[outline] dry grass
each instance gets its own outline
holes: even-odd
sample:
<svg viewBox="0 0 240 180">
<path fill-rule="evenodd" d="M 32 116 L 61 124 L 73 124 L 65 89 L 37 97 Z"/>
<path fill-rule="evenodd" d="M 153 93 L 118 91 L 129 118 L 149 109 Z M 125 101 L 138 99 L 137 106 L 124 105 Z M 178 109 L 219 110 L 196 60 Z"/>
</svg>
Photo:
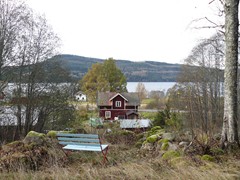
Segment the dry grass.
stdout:
<svg viewBox="0 0 240 180">
<path fill-rule="evenodd" d="M 227 167 L 207 165 L 203 167 L 189 166 L 172 167 L 164 165 L 158 165 L 143 161 L 144 162 L 127 162 L 123 163 L 113 166 L 102 167 L 98 166 L 94 166 L 88 163 L 84 164 L 79 163 L 78 166 L 73 167 L 71 166 L 64 168 L 53 167 L 43 172 L 22 172 L 3 174 L 1 175 L 0 179 L 20 179 L 47 180 L 53 179 L 64 180 L 69 179 L 73 180 L 82 179 L 114 179 L 118 180 L 123 179 L 151 179 L 155 180 L 160 179 L 174 179 L 172 180 L 181 179 L 197 180 L 228 179 L 239 179 L 240 175 L 239 169 L 235 168 L 231 169 Z"/>
<path fill-rule="evenodd" d="M 43 171 L 27 172 L 21 171 L 17 172 L 1 173 L 0 179 L 35 180 L 58 180 L 99 179 L 120 180 L 124 179 L 129 180 L 134 179 L 153 179 L 151 180 L 164 179 L 195 180 L 240 179 L 240 160 L 232 156 L 226 157 L 222 157 L 222 161 L 218 161 L 218 163 L 197 161 L 189 157 L 183 157 L 177 161 L 163 161 L 160 156 L 154 156 L 151 154 L 144 155 L 138 152 L 138 149 L 122 145 L 110 146 L 109 158 L 109 162 L 106 166 L 102 165 L 102 157 L 100 153 L 86 152 L 75 152 L 69 155 L 70 161 L 65 167 L 52 167 Z"/>
</svg>

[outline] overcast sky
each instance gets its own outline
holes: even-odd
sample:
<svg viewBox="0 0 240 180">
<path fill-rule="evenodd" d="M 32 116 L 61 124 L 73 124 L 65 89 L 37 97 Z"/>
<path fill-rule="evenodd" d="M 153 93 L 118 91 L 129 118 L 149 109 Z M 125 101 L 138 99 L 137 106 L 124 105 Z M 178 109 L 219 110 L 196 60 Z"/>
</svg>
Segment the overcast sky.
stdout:
<svg viewBox="0 0 240 180">
<path fill-rule="evenodd" d="M 203 26 L 204 21 L 193 21 L 205 17 L 214 18 L 217 13 L 215 4 L 209 4 L 210 0 L 26 0 L 30 7 L 40 14 L 45 14 L 48 21 L 60 38 L 62 46 L 61 53 L 78 55 L 88 57 L 92 57 L 105 59 L 111 57 L 115 59 L 138 61 L 148 60 L 173 63 L 183 63 L 183 59 L 187 57 L 192 49 L 200 39 L 209 37 L 216 31 L 211 29 L 196 29 L 192 27 Z"/>
</svg>

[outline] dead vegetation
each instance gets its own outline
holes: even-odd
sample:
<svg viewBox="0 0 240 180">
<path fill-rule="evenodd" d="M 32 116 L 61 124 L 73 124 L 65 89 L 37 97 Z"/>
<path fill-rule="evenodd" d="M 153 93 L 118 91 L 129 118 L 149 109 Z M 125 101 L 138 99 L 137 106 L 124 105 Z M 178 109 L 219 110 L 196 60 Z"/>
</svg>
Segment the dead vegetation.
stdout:
<svg viewBox="0 0 240 180">
<path fill-rule="evenodd" d="M 2 170 L 0 179 L 16 179 L 20 180 L 31 179 L 41 180 L 62 179 L 195 179 L 236 179 L 240 178 L 240 159 L 239 152 L 231 153 L 227 153 L 220 150 L 215 147 L 211 148 L 212 154 L 201 154 L 202 152 L 197 153 L 197 150 L 200 146 L 198 141 L 193 141 L 188 153 L 183 151 L 183 148 L 178 146 L 176 150 L 169 149 L 173 146 L 159 145 L 165 143 L 178 144 L 177 140 L 162 140 L 163 129 L 155 128 L 147 133 L 138 133 L 119 131 L 119 133 L 113 132 L 112 141 L 113 143 L 109 142 L 110 146 L 108 157 L 109 161 L 106 165 L 102 165 L 102 154 L 93 152 L 71 152 L 63 153 L 62 149 L 57 145 L 55 140 L 44 135 L 26 137 L 24 141 L 19 141 L 2 146 L 0 153 L 1 156 L 0 163 Z M 141 138 L 142 145 L 151 142 L 153 147 L 146 149 L 135 145 Z M 104 141 L 110 141 L 111 133 L 105 135 Z M 161 149 L 161 146 L 167 147 L 167 149 Z M 160 135 L 155 139 L 156 133 Z M 22 163 L 23 158 L 26 162 Z M 129 143 L 129 137 L 132 143 Z"/>
</svg>

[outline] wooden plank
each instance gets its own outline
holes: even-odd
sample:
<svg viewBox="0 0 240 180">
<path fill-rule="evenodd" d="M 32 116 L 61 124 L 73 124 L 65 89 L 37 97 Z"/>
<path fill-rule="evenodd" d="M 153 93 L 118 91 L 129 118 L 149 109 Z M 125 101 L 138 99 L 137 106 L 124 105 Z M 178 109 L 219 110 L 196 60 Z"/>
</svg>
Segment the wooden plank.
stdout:
<svg viewBox="0 0 240 180">
<path fill-rule="evenodd" d="M 80 145 L 89 146 L 93 146 L 100 147 L 100 144 L 98 143 L 99 144 L 95 143 L 94 144 L 88 143 L 74 142 L 70 142 L 60 141 L 59 144 L 65 145 L 69 145 L 67 144 L 72 145 Z"/>
<path fill-rule="evenodd" d="M 82 142 L 97 143 L 99 143 L 99 139 L 95 139 L 83 138 L 77 138 L 63 137 L 58 137 L 58 140 L 61 141 L 67 141 Z"/>
<path fill-rule="evenodd" d="M 90 151 L 99 151 L 97 152 L 101 151 L 101 150 L 100 146 L 96 147 L 98 146 L 91 146 L 77 145 L 68 145 L 64 147 L 63 148 L 63 149 L 74 150 Z"/>
<path fill-rule="evenodd" d="M 80 137 L 85 138 L 94 138 L 98 139 L 100 137 L 96 134 L 70 134 L 64 133 L 60 133 L 56 135 L 59 137 L 78 137 L 82 138 Z"/>
</svg>

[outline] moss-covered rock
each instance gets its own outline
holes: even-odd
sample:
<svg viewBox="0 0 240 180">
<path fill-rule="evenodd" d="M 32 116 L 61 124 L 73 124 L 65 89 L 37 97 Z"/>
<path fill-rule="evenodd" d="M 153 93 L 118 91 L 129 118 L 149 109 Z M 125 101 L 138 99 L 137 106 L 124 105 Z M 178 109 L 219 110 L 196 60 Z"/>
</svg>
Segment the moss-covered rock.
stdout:
<svg viewBox="0 0 240 180">
<path fill-rule="evenodd" d="M 148 137 L 147 137 L 146 141 L 149 143 L 155 143 L 157 141 L 159 136 L 157 135 L 152 135 Z"/>
<path fill-rule="evenodd" d="M 40 145 L 47 140 L 47 138 L 46 140 L 47 136 L 45 134 L 36 132 L 34 131 L 30 131 L 26 136 L 23 141 L 25 144 L 29 144 L 32 143 Z"/>
<path fill-rule="evenodd" d="M 66 155 L 62 148 L 58 143 L 56 139 L 49 139 L 46 135 L 39 133 L 34 132 L 30 132 L 23 141 L 17 141 L 4 145 L 0 151 L 0 171 L 15 171 L 22 170 L 26 171 L 31 170 L 39 170 L 57 165 L 60 166 L 64 165 L 67 161 Z"/>
<path fill-rule="evenodd" d="M 155 127 L 151 128 L 151 131 L 154 131 L 152 132 L 163 129 L 159 126 L 153 126 Z"/>
<path fill-rule="evenodd" d="M 163 133 L 162 136 L 163 139 L 168 139 L 169 141 L 173 141 L 175 139 L 176 135 L 173 133 Z"/>
<path fill-rule="evenodd" d="M 153 127 L 150 131 L 147 132 L 147 137 L 148 137 L 152 135 L 156 135 L 161 136 L 164 132 L 165 134 L 165 130 L 160 127 L 161 126 L 157 126 Z"/>
<path fill-rule="evenodd" d="M 213 156 L 205 154 L 205 156 L 204 154 L 201 158 L 201 160 L 206 161 L 214 162 L 215 160 L 215 158 Z"/>
<path fill-rule="evenodd" d="M 57 136 L 57 131 L 49 131 L 47 134 L 48 137 L 52 138 L 56 138 Z"/>
<path fill-rule="evenodd" d="M 42 133 L 39 133 L 34 131 L 30 131 L 26 136 L 27 137 L 45 137 L 46 135 Z"/>
<path fill-rule="evenodd" d="M 180 157 L 180 152 L 172 150 L 165 152 L 162 157 L 163 160 L 168 160 L 178 157 Z"/>
<path fill-rule="evenodd" d="M 168 142 L 164 142 L 163 144 L 162 142 L 161 149 L 161 150 L 165 151 L 168 150 L 169 146 L 169 143 Z"/>
<path fill-rule="evenodd" d="M 160 139 L 158 142 L 159 144 L 168 143 L 170 141 L 167 139 Z"/>
</svg>

